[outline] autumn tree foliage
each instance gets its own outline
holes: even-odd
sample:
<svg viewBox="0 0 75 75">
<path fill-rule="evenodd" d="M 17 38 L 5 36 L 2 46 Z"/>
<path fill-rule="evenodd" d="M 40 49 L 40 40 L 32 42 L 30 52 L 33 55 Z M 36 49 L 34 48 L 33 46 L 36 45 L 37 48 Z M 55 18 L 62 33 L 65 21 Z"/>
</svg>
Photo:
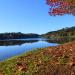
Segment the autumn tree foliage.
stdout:
<svg viewBox="0 0 75 75">
<path fill-rule="evenodd" d="M 52 15 L 59 15 L 70 14 L 75 15 L 75 0 L 46 0 L 47 5 L 49 5 L 49 14 Z"/>
</svg>

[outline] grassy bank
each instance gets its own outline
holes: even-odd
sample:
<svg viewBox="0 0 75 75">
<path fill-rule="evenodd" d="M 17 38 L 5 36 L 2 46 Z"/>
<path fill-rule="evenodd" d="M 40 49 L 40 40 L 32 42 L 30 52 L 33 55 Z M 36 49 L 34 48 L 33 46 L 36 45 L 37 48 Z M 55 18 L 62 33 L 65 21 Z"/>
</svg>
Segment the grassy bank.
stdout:
<svg viewBox="0 0 75 75">
<path fill-rule="evenodd" d="M 75 62 L 75 55 L 74 57 L 75 53 L 75 42 L 69 42 L 71 43 L 67 43 L 63 45 L 61 45 L 54 47 L 42 48 L 31 51 L 28 52 L 23 54 L 24 55 L 17 56 L 10 59 L 6 60 L 2 62 L 0 62 L 0 75 L 71 75 L 71 73 L 75 74 L 75 64 L 74 66 Z"/>
</svg>

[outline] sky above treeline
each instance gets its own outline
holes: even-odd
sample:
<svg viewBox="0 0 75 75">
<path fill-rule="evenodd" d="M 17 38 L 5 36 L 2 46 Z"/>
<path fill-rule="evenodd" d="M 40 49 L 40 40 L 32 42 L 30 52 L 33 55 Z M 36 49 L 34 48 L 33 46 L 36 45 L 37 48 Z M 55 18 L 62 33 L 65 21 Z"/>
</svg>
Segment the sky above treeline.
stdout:
<svg viewBox="0 0 75 75">
<path fill-rule="evenodd" d="M 34 33 L 43 34 L 47 32 L 52 31 L 58 30 L 62 28 L 75 26 L 75 16 L 70 15 L 58 16 L 49 16 L 48 11 L 49 8 L 48 7 L 46 4 L 45 0 L 0 0 L 0 33 L 9 32 L 15 32 L 30 33 Z"/>
</svg>

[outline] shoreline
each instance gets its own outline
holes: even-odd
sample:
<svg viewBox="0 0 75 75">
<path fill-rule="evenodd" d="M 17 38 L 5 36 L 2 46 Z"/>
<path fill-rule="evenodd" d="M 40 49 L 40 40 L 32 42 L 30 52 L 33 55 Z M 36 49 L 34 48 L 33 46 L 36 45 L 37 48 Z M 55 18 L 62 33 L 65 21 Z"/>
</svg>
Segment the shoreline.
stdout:
<svg viewBox="0 0 75 75">
<path fill-rule="evenodd" d="M 0 62 L 0 71 L 1 71 L 3 75 L 5 74 L 7 75 L 11 74 L 10 75 L 14 74 L 16 75 L 20 74 L 18 75 L 24 74 L 29 75 L 33 74 L 31 75 L 47 75 L 45 74 L 49 75 L 53 75 L 55 72 L 56 71 L 58 70 L 59 73 L 60 71 L 59 69 L 61 69 L 61 73 L 62 74 L 66 74 L 66 71 L 68 75 L 70 75 L 69 72 L 70 71 L 74 72 L 71 70 L 73 69 L 75 70 L 74 68 L 75 66 L 74 67 L 75 61 L 74 57 L 75 51 L 75 40 L 74 42 L 70 42 L 57 46 L 53 47 L 41 48 L 29 51 L 21 55 L 13 57 L 9 59 L 2 62 Z M 59 74 L 57 74 L 59 75 L 61 75 Z M 47 74 L 48 73 L 50 74 Z"/>
</svg>

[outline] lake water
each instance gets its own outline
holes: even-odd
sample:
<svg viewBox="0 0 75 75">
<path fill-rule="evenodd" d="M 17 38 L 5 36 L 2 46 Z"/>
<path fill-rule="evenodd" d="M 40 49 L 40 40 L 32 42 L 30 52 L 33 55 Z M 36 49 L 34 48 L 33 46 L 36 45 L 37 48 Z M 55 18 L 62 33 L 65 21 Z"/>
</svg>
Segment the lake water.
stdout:
<svg viewBox="0 0 75 75">
<path fill-rule="evenodd" d="M 0 61 L 2 61 L 9 58 L 14 56 L 19 55 L 30 50 L 38 48 L 42 48 L 50 46 L 54 46 L 59 45 L 57 43 L 53 43 L 46 41 L 49 39 L 41 38 L 30 38 L 32 39 L 29 38 L 27 39 L 17 39 L 13 40 L 15 39 L 11 40 L 3 40 L 5 41 L 0 40 Z"/>
</svg>

